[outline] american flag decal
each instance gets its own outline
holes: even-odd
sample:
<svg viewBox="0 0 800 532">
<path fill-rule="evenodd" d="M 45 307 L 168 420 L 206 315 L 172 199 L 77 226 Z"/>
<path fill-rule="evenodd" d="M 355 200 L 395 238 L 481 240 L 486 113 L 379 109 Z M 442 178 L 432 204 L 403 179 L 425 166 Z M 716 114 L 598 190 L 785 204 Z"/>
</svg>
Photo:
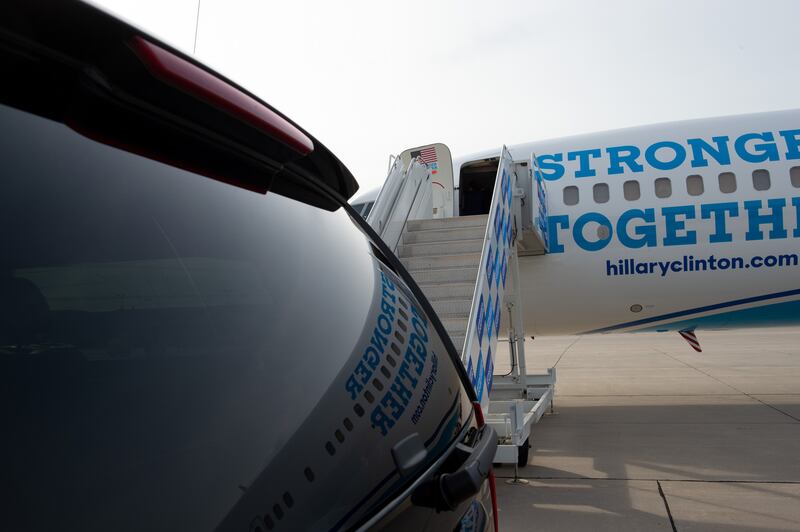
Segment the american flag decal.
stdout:
<svg viewBox="0 0 800 532">
<path fill-rule="evenodd" d="M 420 158 L 422 162 L 426 164 L 430 164 L 437 163 L 437 157 L 434 145 L 429 147 L 423 148 L 421 150 L 413 151 L 409 154 L 412 158 L 416 157 Z"/>
<path fill-rule="evenodd" d="M 683 330 L 678 332 L 696 352 L 702 352 L 700 345 L 694 330 Z"/>
</svg>

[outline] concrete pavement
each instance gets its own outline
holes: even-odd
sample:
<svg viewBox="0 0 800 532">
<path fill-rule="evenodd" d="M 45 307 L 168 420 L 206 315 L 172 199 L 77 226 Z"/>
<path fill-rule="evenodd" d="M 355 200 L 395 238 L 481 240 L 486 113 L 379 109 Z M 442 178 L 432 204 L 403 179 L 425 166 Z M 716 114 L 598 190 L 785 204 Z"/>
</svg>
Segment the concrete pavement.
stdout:
<svg viewBox="0 0 800 532">
<path fill-rule="evenodd" d="M 665 333 L 543 338 L 525 342 L 529 372 L 555 365 L 559 369 L 554 415 L 547 415 L 535 429 L 529 465 L 519 470 L 519 476 L 532 481 L 526 486 L 505 484 L 505 478 L 513 476 L 513 467 L 497 468 L 501 530 L 571 531 L 575 530 L 750 531 L 800 530 L 800 328 L 697 333 L 705 352 L 696 354 L 676 333 Z M 508 371 L 506 355 L 498 354 L 495 373 Z"/>
</svg>

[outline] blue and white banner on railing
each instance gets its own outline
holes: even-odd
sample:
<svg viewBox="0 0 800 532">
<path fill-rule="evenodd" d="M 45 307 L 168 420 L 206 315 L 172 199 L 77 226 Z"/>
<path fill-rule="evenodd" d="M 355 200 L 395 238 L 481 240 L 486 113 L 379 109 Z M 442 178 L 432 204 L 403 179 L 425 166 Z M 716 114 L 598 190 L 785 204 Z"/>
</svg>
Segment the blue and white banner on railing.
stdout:
<svg viewBox="0 0 800 532">
<path fill-rule="evenodd" d="M 533 153 L 531 162 L 535 191 L 535 197 L 534 213 L 535 219 L 534 224 L 535 230 L 544 246 L 545 253 L 549 252 L 549 243 L 547 223 L 548 217 L 546 188 L 544 179 L 537 162 L 537 157 Z"/>
<path fill-rule="evenodd" d="M 512 160 L 507 149 L 503 148 L 497 174 L 476 284 L 462 357 L 475 390 L 485 412 L 487 411 L 492 382 L 496 349 L 508 269 L 509 258 L 512 252 L 513 236 L 512 202 L 516 179 L 512 167 Z"/>
</svg>

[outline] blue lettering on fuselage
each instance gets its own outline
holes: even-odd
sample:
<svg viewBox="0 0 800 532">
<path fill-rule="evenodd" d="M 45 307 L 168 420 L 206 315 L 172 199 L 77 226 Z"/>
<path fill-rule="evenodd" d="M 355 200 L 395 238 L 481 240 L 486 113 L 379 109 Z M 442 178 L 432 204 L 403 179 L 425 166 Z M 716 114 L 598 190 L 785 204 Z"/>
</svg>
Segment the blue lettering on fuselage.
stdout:
<svg viewBox="0 0 800 532">
<path fill-rule="evenodd" d="M 800 238 L 800 197 L 734 202 L 708 203 L 697 205 L 671 205 L 656 209 L 629 209 L 614 217 L 598 212 L 583 212 L 573 220 L 569 215 L 554 215 L 548 217 L 548 236 L 550 243 L 549 253 L 564 253 L 566 241 L 570 236 L 579 249 L 591 252 L 603 250 L 615 239 L 622 247 L 631 249 L 662 246 L 689 246 L 703 243 L 714 244 L 731 242 L 735 239 L 730 227 L 731 221 L 740 217 L 745 217 L 745 230 L 738 236 L 739 240 L 754 241 Z M 706 232 L 701 233 L 697 231 L 705 223 Z M 659 239 L 657 227 L 663 228 L 663 234 Z M 791 232 L 786 227 L 794 228 Z M 708 235 L 701 238 L 699 234 Z"/>
<path fill-rule="evenodd" d="M 624 145 L 601 148 L 588 148 L 561 153 L 541 154 L 536 159 L 544 180 L 554 181 L 565 177 L 579 179 L 594 177 L 599 171 L 611 176 L 627 173 L 639 173 L 649 171 L 666 171 L 675 169 L 689 161 L 691 168 L 706 168 L 711 160 L 719 166 L 730 166 L 734 157 L 740 162 L 759 163 L 770 161 L 800 159 L 800 129 L 771 132 L 747 132 L 735 138 L 727 136 L 714 136 L 708 139 L 700 138 L 691 138 L 684 141 L 662 140 L 646 146 Z"/>
</svg>

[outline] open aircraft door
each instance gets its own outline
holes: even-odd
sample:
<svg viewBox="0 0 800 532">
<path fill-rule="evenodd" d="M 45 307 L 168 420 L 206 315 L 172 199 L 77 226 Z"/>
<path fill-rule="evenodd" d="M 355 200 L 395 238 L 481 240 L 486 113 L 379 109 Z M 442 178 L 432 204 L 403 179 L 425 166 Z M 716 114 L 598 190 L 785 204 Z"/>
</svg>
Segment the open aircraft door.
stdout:
<svg viewBox="0 0 800 532">
<path fill-rule="evenodd" d="M 432 214 L 432 218 L 445 218 L 453 216 L 454 185 L 452 159 L 449 148 L 441 143 L 435 143 L 405 150 L 400 155 L 403 165 L 407 167 L 412 158 L 417 158 L 429 167 L 431 174 Z"/>
</svg>

